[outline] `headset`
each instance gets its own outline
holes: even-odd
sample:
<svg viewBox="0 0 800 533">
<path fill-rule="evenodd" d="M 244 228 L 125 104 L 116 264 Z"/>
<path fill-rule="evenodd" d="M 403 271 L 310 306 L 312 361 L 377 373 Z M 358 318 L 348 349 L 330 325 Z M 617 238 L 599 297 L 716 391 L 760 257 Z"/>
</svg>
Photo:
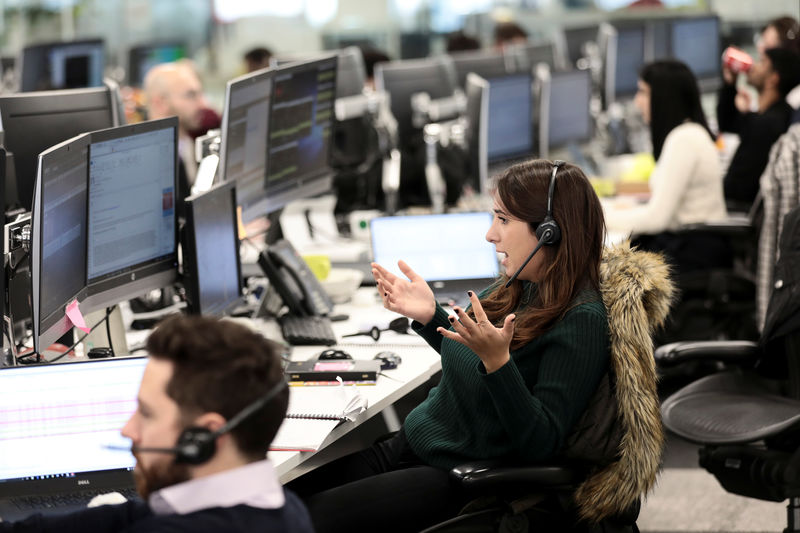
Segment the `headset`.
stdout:
<svg viewBox="0 0 800 533">
<path fill-rule="evenodd" d="M 561 239 L 561 231 L 560 227 L 553 217 L 553 202 L 557 171 L 561 167 L 566 164 L 564 160 L 554 160 L 551 177 L 549 184 L 545 216 L 542 222 L 536 227 L 535 232 L 538 240 L 537 244 L 531 253 L 523 263 L 509 279 L 503 288 L 509 288 L 510 286 L 542 246 L 557 244 Z"/>
<path fill-rule="evenodd" d="M 216 439 L 234 429 L 246 419 L 260 409 L 264 407 L 278 394 L 288 387 L 288 383 L 283 378 L 269 389 L 267 393 L 243 409 L 217 430 L 213 431 L 203 427 L 191 427 L 184 429 L 178 438 L 175 446 L 171 448 L 145 447 L 131 446 L 130 451 L 135 453 L 139 452 L 176 454 L 175 462 L 193 465 L 200 465 L 210 460 L 216 452 Z M 115 446 L 106 446 L 111 449 L 123 449 Z"/>
</svg>

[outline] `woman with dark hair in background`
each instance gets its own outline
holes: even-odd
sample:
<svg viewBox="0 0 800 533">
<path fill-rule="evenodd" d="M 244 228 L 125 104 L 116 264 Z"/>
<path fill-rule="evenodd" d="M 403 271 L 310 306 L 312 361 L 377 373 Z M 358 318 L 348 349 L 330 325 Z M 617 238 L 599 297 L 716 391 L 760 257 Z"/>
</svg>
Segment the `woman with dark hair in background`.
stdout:
<svg viewBox="0 0 800 533">
<path fill-rule="evenodd" d="M 625 208 L 612 205 L 606 209 L 606 219 L 610 230 L 629 232 L 637 235 L 633 243 L 647 250 L 664 252 L 679 271 L 683 272 L 727 264 L 730 260 L 726 242 L 716 235 L 694 232 L 690 236 L 676 234 L 675 231 L 688 224 L 717 221 L 727 217 L 723 188 L 723 179 L 718 152 L 701 106 L 699 89 L 694 75 L 684 63 L 673 60 L 663 60 L 646 65 L 641 71 L 635 103 L 645 122 L 649 124 L 656 166 L 650 177 L 650 197 L 646 204 Z"/>
</svg>

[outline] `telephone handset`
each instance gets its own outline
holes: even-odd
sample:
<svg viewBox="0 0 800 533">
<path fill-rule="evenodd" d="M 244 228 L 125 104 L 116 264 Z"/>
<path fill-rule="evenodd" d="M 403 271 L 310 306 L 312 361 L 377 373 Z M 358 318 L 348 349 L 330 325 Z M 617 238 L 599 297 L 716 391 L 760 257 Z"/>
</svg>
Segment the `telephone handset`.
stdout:
<svg viewBox="0 0 800 533">
<path fill-rule="evenodd" d="M 285 240 L 280 240 L 271 245 L 259 255 L 258 262 L 261 268 L 288 307 L 291 314 L 299 316 L 313 316 L 329 314 L 333 308 L 333 302 L 306 263 L 289 242 Z"/>
</svg>

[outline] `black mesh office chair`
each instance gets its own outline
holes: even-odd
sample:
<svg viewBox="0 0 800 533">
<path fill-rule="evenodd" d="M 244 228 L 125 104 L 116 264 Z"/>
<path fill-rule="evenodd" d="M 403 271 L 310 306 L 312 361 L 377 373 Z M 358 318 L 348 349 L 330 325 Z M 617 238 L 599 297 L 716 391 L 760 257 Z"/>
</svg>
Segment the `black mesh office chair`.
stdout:
<svg viewBox="0 0 800 533">
<path fill-rule="evenodd" d="M 786 216 L 780 243 L 780 258 L 775 269 L 775 281 L 760 342 L 711 342 L 677 343 L 660 347 L 655 356 L 664 365 L 688 360 L 713 359 L 725 365 L 725 369 L 696 381 L 677 391 L 663 402 L 662 413 L 665 426 L 677 435 L 701 445 L 699 463 L 713 474 L 727 491 L 752 498 L 777 502 L 789 499 L 787 532 L 800 532 L 800 282 L 800 208 L 795 208 Z"/>
<path fill-rule="evenodd" d="M 451 480 L 474 499 L 460 515 L 425 531 L 434 532 L 500 531 L 511 532 L 538 531 L 635 532 L 640 499 L 653 485 L 660 464 L 663 442 L 651 339 L 654 329 L 661 326 L 668 313 L 673 291 L 667 268 L 657 255 L 630 250 L 627 244 L 607 250 L 601 269 L 601 292 L 608 311 L 612 370 L 608 380 L 603 380 L 586 412 L 568 437 L 561 459 L 547 464 L 527 466 L 510 465 L 501 461 L 486 461 L 462 465 L 451 471 Z"/>
</svg>

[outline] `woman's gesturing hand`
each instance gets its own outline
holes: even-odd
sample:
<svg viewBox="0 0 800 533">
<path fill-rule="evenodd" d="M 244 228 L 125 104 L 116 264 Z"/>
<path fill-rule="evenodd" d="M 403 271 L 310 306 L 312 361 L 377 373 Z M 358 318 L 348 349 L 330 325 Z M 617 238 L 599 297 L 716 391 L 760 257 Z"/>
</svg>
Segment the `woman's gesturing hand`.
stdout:
<svg viewBox="0 0 800 533">
<path fill-rule="evenodd" d="M 440 327 L 438 331 L 445 337 L 465 345 L 477 354 L 482 361 L 487 372 L 490 373 L 502 367 L 510 358 L 510 344 L 513 336 L 515 315 L 509 315 L 505 318 L 502 329 L 495 327 L 488 319 L 476 294 L 470 290 L 470 300 L 476 321 L 471 318 L 459 307 L 454 308 L 458 318 L 451 316 L 450 319 L 454 332 Z"/>
<path fill-rule="evenodd" d="M 399 261 L 398 266 L 408 279 L 404 279 L 395 275 L 376 263 L 372 263 L 372 272 L 385 308 L 400 314 L 424 324 L 430 322 L 435 312 L 435 297 L 429 285 L 403 261 Z"/>
</svg>

